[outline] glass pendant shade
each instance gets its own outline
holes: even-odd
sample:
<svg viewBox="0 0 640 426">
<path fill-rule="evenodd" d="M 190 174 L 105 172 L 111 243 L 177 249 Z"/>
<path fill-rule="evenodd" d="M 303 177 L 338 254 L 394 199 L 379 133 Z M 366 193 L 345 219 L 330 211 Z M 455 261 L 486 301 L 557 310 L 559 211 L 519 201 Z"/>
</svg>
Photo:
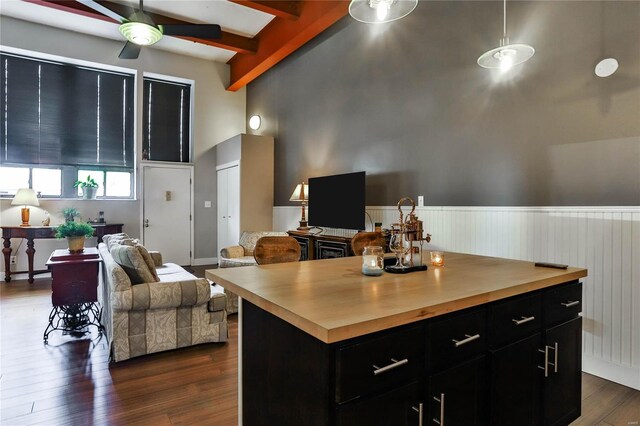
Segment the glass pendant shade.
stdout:
<svg viewBox="0 0 640 426">
<path fill-rule="evenodd" d="M 503 36 L 498 47 L 490 50 L 482 54 L 477 61 L 478 65 L 485 68 L 501 69 L 503 71 L 507 71 L 513 66 L 524 62 L 531 58 L 535 53 L 535 49 L 531 46 L 526 44 L 510 44 L 506 29 L 506 0 L 503 0 Z"/>
<path fill-rule="evenodd" d="M 477 61 L 478 65 L 485 68 L 497 68 L 505 71 L 513 66 L 524 62 L 531 58 L 534 54 L 535 50 L 533 47 L 526 44 L 508 44 L 489 50 L 480 56 Z"/>
<path fill-rule="evenodd" d="M 146 46 L 155 44 L 157 42 L 162 38 L 162 32 L 158 27 L 142 22 L 125 22 L 118 27 L 121 33 L 128 41 L 138 45 Z"/>
<path fill-rule="evenodd" d="M 351 0 L 349 7 L 349 14 L 358 21 L 365 23 L 385 23 L 394 21 L 402 18 L 406 16 L 414 10 L 418 4 L 418 0 Z"/>
</svg>

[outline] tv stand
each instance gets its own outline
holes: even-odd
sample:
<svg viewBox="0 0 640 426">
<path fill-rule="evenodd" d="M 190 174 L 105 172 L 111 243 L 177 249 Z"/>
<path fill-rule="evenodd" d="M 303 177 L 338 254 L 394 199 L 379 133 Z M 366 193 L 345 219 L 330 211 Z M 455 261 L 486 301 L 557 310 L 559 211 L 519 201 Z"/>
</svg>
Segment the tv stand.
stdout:
<svg viewBox="0 0 640 426">
<path fill-rule="evenodd" d="M 296 231 L 292 230 L 287 232 L 289 235 L 297 240 L 301 247 L 301 256 L 300 260 L 308 260 L 325 259 L 346 257 L 354 255 L 351 249 L 351 241 L 352 237 L 340 236 L 325 234 L 314 234 L 307 231 Z"/>
</svg>

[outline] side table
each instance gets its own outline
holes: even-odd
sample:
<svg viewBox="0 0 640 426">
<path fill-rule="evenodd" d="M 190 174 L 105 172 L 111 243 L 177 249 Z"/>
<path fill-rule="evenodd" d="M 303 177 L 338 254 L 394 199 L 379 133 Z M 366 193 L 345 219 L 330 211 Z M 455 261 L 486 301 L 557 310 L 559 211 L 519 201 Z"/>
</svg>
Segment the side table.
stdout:
<svg viewBox="0 0 640 426">
<path fill-rule="evenodd" d="M 53 252 L 46 264 L 52 275 L 52 310 L 49 316 L 49 323 L 43 335 L 44 342 L 47 343 L 49 334 L 56 329 L 65 332 L 80 332 L 83 328 L 93 325 L 97 327 L 99 333 L 102 333 L 103 328 L 100 322 L 101 318 L 101 308 L 98 302 L 97 295 L 99 267 L 102 260 L 97 248 L 85 248 L 82 254 L 70 254 L 67 249 L 58 249 Z"/>
</svg>

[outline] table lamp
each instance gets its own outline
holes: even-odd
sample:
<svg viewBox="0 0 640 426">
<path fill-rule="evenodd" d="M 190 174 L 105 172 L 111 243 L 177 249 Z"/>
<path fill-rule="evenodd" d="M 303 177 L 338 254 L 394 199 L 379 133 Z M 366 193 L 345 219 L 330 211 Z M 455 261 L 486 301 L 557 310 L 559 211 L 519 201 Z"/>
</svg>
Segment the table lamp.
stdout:
<svg viewBox="0 0 640 426">
<path fill-rule="evenodd" d="M 39 202 L 36 194 L 34 190 L 30 188 L 20 188 L 16 193 L 11 204 L 12 205 L 23 205 L 21 212 L 22 224 L 19 226 L 26 227 L 30 226 L 29 221 L 30 213 L 29 206 L 39 206 Z"/>
<path fill-rule="evenodd" d="M 307 204 L 308 198 L 308 185 L 304 182 L 297 185 L 294 190 L 289 201 L 302 202 L 302 216 L 300 222 L 300 226 L 296 229 L 301 230 L 307 230 L 309 229 L 305 214 L 305 208 Z"/>
</svg>

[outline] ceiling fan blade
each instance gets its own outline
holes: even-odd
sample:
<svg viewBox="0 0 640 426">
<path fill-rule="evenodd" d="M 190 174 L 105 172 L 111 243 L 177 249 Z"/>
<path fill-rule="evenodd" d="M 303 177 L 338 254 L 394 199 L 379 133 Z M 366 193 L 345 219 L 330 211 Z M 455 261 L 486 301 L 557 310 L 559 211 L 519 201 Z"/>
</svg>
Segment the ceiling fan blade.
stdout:
<svg viewBox="0 0 640 426">
<path fill-rule="evenodd" d="M 126 17 L 106 7 L 100 3 L 94 0 L 77 0 L 77 2 L 82 4 L 120 23 L 124 22 L 126 19 Z"/>
<path fill-rule="evenodd" d="M 127 41 L 122 50 L 118 56 L 121 59 L 137 59 L 140 53 L 142 46 L 132 43 Z"/>
<path fill-rule="evenodd" d="M 171 36 L 181 36 L 196 37 L 206 39 L 219 39 L 221 36 L 221 29 L 220 25 L 214 24 L 163 24 L 163 34 Z"/>
</svg>

